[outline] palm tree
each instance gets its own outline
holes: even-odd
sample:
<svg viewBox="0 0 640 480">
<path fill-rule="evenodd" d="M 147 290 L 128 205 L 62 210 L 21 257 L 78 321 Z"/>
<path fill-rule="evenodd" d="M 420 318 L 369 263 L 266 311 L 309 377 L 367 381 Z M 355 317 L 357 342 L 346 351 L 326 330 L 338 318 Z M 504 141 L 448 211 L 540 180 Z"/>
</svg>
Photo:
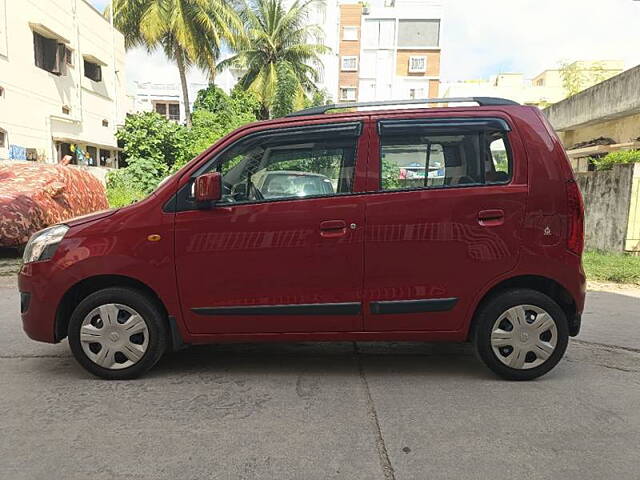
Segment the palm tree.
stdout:
<svg viewBox="0 0 640 480">
<path fill-rule="evenodd" d="M 191 116 L 186 71 L 194 64 L 207 72 L 212 83 L 215 77 L 216 65 L 224 41 L 232 46 L 238 41 L 242 41 L 243 31 L 242 22 L 227 0 L 112 0 L 113 13 L 115 26 L 124 34 L 126 47 L 145 46 L 150 52 L 160 47 L 168 58 L 176 62 L 179 71 L 185 109 L 186 124 L 191 126 Z"/>
<path fill-rule="evenodd" d="M 327 53 L 330 49 L 319 43 L 309 43 L 309 39 L 320 38 L 321 30 L 317 25 L 307 24 L 307 10 L 312 0 L 295 0 L 289 9 L 285 8 L 282 0 L 252 0 L 251 4 L 246 4 L 242 14 L 247 34 L 247 41 L 237 43 L 236 54 L 221 62 L 218 66 L 219 71 L 230 67 L 245 68 L 246 72 L 240 79 L 238 83 L 240 87 L 254 91 L 262 103 L 263 117 L 267 119 L 277 101 L 278 82 L 294 83 L 292 88 L 279 89 L 289 95 L 293 89 L 294 107 L 303 103 L 305 96 L 312 94 L 317 90 L 318 73 L 311 64 L 320 64 L 319 54 Z"/>
</svg>

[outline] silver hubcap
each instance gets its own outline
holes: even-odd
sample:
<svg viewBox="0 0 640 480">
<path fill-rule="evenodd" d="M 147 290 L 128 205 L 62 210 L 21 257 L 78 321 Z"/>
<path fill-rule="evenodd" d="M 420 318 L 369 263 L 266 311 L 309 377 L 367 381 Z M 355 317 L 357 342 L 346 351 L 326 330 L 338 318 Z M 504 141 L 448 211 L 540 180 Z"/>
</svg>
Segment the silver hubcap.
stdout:
<svg viewBox="0 0 640 480">
<path fill-rule="evenodd" d="M 88 358 L 101 367 L 109 369 L 122 369 L 132 366 L 142 358 L 148 348 L 149 334 L 146 322 L 135 310 L 127 306 L 118 304 L 104 304 L 91 311 L 83 320 L 80 331 L 80 341 L 84 352 Z"/>
<path fill-rule="evenodd" d="M 558 334 L 554 319 L 542 308 L 530 305 L 520 305 L 511 308 L 498 317 L 492 328 L 491 337 L 491 345 L 495 355 L 504 364 L 515 369 L 531 369 L 543 364 L 553 353 L 557 345 Z"/>
</svg>

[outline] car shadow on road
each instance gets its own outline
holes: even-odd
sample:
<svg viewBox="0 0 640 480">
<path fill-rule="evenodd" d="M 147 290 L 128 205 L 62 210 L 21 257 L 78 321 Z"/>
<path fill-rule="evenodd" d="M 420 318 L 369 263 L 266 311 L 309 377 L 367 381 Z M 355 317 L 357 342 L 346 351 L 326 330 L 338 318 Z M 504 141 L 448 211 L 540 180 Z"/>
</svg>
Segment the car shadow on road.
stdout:
<svg viewBox="0 0 640 480">
<path fill-rule="evenodd" d="M 305 342 L 300 343 L 218 344 L 191 347 L 179 352 L 167 354 L 148 375 L 155 377 L 169 377 L 175 375 L 186 377 L 194 375 L 200 378 L 204 375 L 235 374 L 263 375 L 278 374 L 299 374 L 301 370 L 309 373 L 339 375 L 359 375 L 361 367 L 366 374 L 399 374 L 426 375 L 434 377 L 447 376 L 494 378 L 474 355 L 470 344 L 381 342 L 347 342 L 327 343 Z"/>
</svg>

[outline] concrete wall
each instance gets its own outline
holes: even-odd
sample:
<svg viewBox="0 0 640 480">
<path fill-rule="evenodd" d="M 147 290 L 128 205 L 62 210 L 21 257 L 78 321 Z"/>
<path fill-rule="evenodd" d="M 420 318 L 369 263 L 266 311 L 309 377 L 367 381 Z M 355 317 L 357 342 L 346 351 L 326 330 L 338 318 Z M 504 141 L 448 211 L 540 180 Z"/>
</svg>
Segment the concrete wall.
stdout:
<svg viewBox="0 0 640 480">
<path fill-rule="evenodd" d="M 565 100 L 548 107 L 544 112 L 555 130 L 560 131 L 574 130 L 578 128 L 640 113 L 640 66 L 637 66 L 590 88 Z"/>
<path fill-rule="evenodd" d="M 602 171 L 577 173 L 576 178 L 583 194 L 585 205 L 585 244 L 587 249 L 594 249 L 621 252 L 625 250 L 629 220 L 629 211 L 634 173 L 634 164 L 616 165 L 609 171 Z"/>
<path fill-rule="evenodd" d="M 640 136 L 640 114 L 636 114 L 583 127 L 565 131 L 559 133 L 560 138 L 566 148 L 570 148 L 577 144 L 601 137 L 612 138 L 617 143 L 624 143 L 633 141 Z"/>
</svg>

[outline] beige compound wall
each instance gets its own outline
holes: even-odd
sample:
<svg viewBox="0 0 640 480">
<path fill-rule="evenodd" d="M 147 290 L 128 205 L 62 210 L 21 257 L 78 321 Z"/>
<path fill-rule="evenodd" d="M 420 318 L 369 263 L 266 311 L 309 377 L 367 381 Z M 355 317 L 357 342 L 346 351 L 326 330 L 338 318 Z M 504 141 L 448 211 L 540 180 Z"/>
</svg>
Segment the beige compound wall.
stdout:
<svg viewBox="0 0 640 480">
<path fill-rule="evenodd" d="M 628 116 L 578 128 L 558 133 L 566 149 L 570 148 L 577 144 L 601 137 L 606 137 L 611 138 L 617 143 L 625 143 L 633 141 L 640 137 L 640 114 L 637 114 Z"/>
</svg>

